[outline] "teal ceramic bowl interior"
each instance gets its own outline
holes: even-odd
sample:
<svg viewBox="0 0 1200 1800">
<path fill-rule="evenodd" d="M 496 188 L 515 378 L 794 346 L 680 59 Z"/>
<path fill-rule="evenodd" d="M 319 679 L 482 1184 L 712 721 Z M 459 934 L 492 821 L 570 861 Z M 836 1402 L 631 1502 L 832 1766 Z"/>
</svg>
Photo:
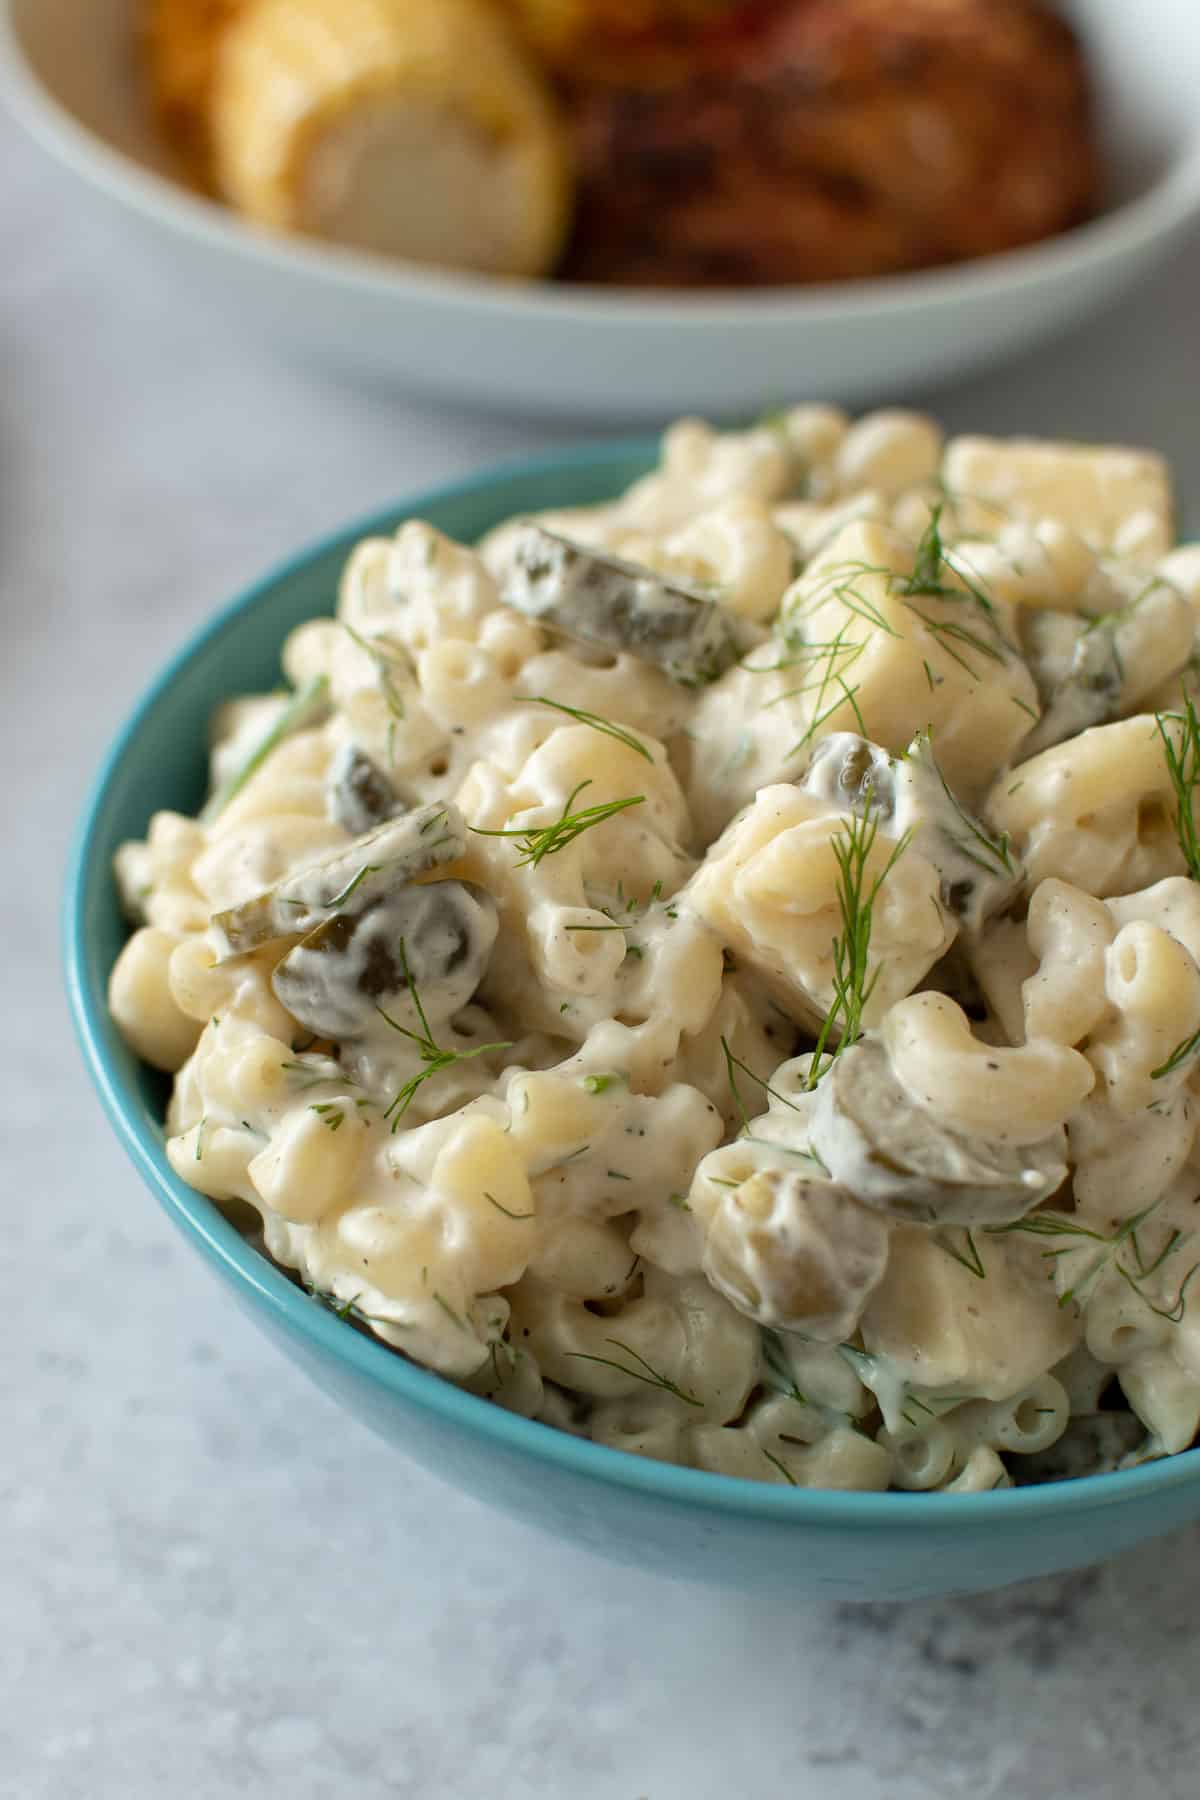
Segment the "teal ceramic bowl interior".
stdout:
<svg viewBox="0 0 1200 1800">
<path fill-rule="evenodd" d="M 169 664 L 118 735 L 85 811 L 70 870 L 66 903 L 66 980 L 84 1055 L 105 1107 L 133 1164 L 188 1241 L 256 1323 L 328 1393 L 421 1465 L 500 1509 L 606 1556 L 671 1576 L 753 1589 L 816 1591 L 841 1599 L 880 1600 L 985 1588 L 1089 1563 L 1200 1515 L 1200 1450 L 1120 1474 L 980 1495 L 847 1494 L 754 1484 L 657 1463 L 592 1444 L 507 1413 L 415 1366 L 318 1306 L 242 1239 L 210 1201 L 177 1180 L 163 1152 L 164 1079 L 139 1064 L 121 1041 L 105 1006 L 108 975 L 126 935 L 109 869 L 118 843 L 141 834 L 158 808 L 194 811 L 202 801 L 207 720 L 216 703 L 233 694 L 276 686 L 281 642 L 298 622 L 332 611 L 340 569 L 354 543 L 416 514 L 465 542 L 517 512 L 607 498 L 651 466 L 653 445 L 626 444 L 586 449 L 423 494 L 309 549 L 226 608 Z"/>
</svg>

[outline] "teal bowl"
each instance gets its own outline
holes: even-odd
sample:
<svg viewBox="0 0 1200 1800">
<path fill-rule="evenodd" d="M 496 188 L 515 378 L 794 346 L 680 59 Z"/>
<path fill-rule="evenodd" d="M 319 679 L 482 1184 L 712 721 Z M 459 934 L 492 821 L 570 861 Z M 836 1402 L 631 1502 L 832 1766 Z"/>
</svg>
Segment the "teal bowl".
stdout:
<svg viewBox="0 0 1200 1800">
<path fill-rule="evenodd" d="M 416 514 L 466 542 L 517 512 L 592 501 L 613 495 L 652 464 L 651 444 L 596 446 L 424 494 L 307 550 L 219 613 L 165 669 L 118 735 L 86 808 L 68 877 L 65 950 L 69 994 L 84 1056 L 108 1114 L 136 1168 L 186 1238 L 252 1319 L 328 1393 L 422 1466 L 506 1512 L 618 1561 L 672 1576 L 755 1590 L 814 1592 L 846 1600 L 880 1600 L 983 1589 L 1092 1562 L 1200 1516 L 1200 1450 L 1119 1474 L 979 1495 L 840 1493 L 761 1485 L 657 1463 L 583 1441 L 505 1412 L 410 1363 L 316 1304 L 240 1237 L 211 1202 L 179 1181 L 164 1155 L 165 1080 L 139 1064 L 122 1042 L 107 1012 L 106 981 L 126 934 L 110 872 L 113 853 L 122 840 L 142 834 L 156 809 L 196 810 L 203 797 L 205 732 L 212 708 L 228 695 L 275 686 L 281 642 L 297 623 L 331 610 L 343 561 L 356 541 Z"/>
</svg>

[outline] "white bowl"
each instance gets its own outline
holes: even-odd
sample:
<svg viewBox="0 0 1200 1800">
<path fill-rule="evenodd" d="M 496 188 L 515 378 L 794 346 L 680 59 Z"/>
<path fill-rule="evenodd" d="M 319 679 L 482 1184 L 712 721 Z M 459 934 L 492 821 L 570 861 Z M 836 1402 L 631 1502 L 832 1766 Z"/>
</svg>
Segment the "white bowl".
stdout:
<svg viewBox="0 0 1200 1800">
<path fill-rule="evenodd" d="M 1063 329 L 1147 272 L 1200 203 L 1200 0 L 1073 0 L 1069 7 L 1094 63 L 1111 177 L 1109 206 L 1097 220 L 1037 247 L 945 270 L 810 288 L 688 295 L 513 282 L 441 272 L 260 232 L 182 187 L 152 126 L 137 75 L 134 36 L 138 0 L 0 0 L 0 72 L 7 72 L 16 108 L 42 142 L 88 182 L 157 236 L 185 282 L 231 316 L 305 352 L 373 377 L 482 406 L 552 414 L 651 418 L 701 408 L 716 417 L 750 414 L 797 392 L 849 401 L 873 399 L 962 373 Z"/>
</svg>

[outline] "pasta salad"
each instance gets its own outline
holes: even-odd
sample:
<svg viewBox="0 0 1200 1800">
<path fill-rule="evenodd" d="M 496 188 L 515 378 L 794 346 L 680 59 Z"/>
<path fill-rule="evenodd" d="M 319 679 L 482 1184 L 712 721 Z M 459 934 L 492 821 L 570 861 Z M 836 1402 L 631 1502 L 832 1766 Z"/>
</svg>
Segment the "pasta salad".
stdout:
<svg viewBox="0 0 1200 1800">
<path fill-rule="evenodd" d="M 1200 1069 L 1200 719 L 1195 708 L 1200 547 L 1175 545 L 1167 468 L 1147 451 L 943 435 L 926 416 L 807 405 L 732 433 L 684 420 L 666 433 L 659 466 L 613 502 L 508 522 L 472 549 L 417 521 L 359 545 L 345 568 L 335 616 L 300 625 L 283 648 L 287 692 L 229 699 L 213 721 L 210 798 L 197 818 L 162 811 L 117 857 L 116 877 L 134 928 L 110 978 L 113 1016 L 136 1053 L 174 1076 L 165 1149 L 177 1176 L 227 1210 L 269 1257 L 355 1327 L 496 1404 L 612 1447 L 747 1479 L 800 1486 L 969 1492 L 1113 1469 L 1187 1448 L 1200 1422 L 1197 1074 Z"/>
</svg>

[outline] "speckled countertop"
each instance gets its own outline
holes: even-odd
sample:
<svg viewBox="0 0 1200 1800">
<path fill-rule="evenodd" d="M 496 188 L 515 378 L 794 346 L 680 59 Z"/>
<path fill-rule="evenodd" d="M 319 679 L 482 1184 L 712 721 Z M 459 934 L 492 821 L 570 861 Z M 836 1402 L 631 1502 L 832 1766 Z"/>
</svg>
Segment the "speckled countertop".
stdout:
<svg viewBox="0 0 1200 1800">
<path fill-rule="evenodd" d="M 411 1466 L 340 1412 L 258 1337 L 185 1250 L 127 1168 L 84 1081 L 59 994 L 55 912 L 60 863 L 85 782 L 104 741 L 150 673 L 220 598 L 309 536 L 416 486 L 550 441 L 546 427 L 442 415 L 277 362 L 222 330 L 156 261 L 0 121 L 0 580 L 6 647 L 0 662 L 3 836 L 3 1298 L 0 1361 L 0 1795 L 5 1800 L 260 1800 L 925 1800 L 1194 1800 L 1200 1792 L 1200 1530 L 1187 1532 L 1101 1569 L 982 1598 L 862 1609 L 768 1606 L 610 1568 L 493 1515 Z M 1022 365 L 931 400 L 952 425 L 1155 441 L 1176 460 L 1182 491 L 1200 495 L 1200 245 L 1192 245 L 1136 301 Z"/>
</svg>

